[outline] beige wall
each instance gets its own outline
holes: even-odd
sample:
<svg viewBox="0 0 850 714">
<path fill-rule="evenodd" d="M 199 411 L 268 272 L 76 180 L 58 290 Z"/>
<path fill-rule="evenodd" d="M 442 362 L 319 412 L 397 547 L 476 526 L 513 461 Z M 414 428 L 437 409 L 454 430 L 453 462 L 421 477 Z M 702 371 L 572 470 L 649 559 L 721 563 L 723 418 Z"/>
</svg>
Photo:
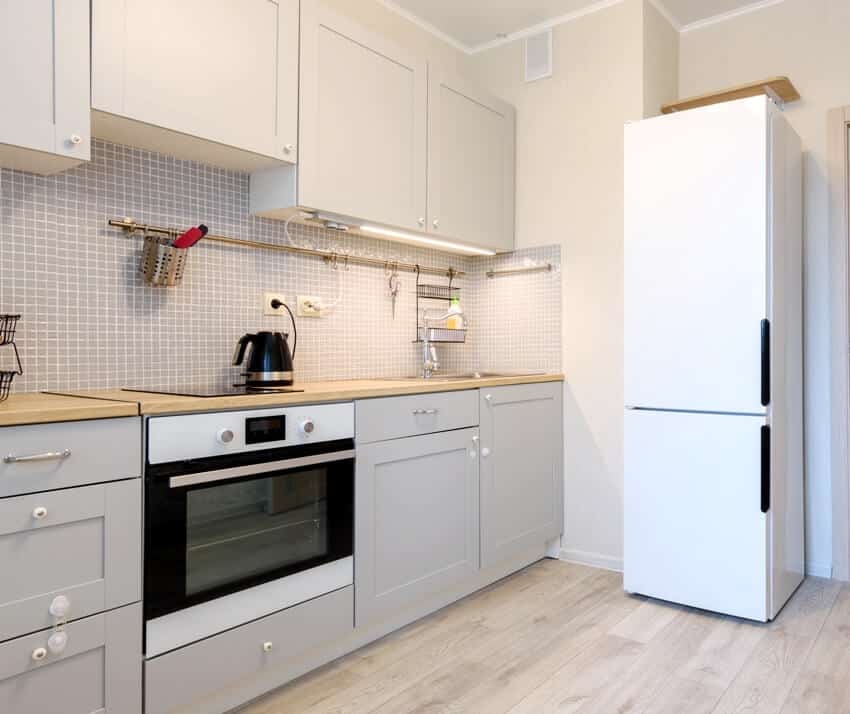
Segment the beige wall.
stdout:
<svg viewBox="0 0 850 714">
<path fill-rule="evenodd" d="M 804 99 L 786 108 L 787 117 L 802 138 L 805 152 L 805 355 L 807 515 L 807 553 L 809 569 L 826 575 L 831 563 L 831 503 L 829 437 L 830 400 L 829 371 L 830 310 L 828 288 L 828 259 L 826 167 L 826 116 L 829 108 L 850 104 L 850 4 L 845 0 L 787 0 L 780 4 L 718 24 L 681 34 L 680 92 L 685 96 L 781 74 L 791 77 Z"/>
<path fill-rule="evenodd" d="M 676 100 L 678 96 L 680 49 L 680 34 L 661 14 L 652 3 L 647 1 L 644 5 L 643 22 L 643 89 L 644 117 L 651 117 L 660 114 L 660 107 L 664 104 Z"/>
<path fill-rule="evenodd" d="M 566 505 L 563 553 L 567 557 L 619 568 L 622 558 L 623 398 L 623 123 L 642 118 L 645 102 L 656 105 L 676 97 L 677 35 L 654 9 L 646 17 L 644 0 L 628 0 L 554 28 L 554 72 L 551 78 L 528 84 L 523 79 L 523 41 L 514 42 L 472 57 L 473 72 L 487 87 L 517 106 L 517 242 L 519 247 L 557 243 L 562 245 L 564 369 L 568 379 L 565 391 L 565 451 Z M 643 36 L 645 20 L 650 42 L 645 56 Z M 651 88 L 647 98 L 644 91 L 644 73 Z"/>
</svg>

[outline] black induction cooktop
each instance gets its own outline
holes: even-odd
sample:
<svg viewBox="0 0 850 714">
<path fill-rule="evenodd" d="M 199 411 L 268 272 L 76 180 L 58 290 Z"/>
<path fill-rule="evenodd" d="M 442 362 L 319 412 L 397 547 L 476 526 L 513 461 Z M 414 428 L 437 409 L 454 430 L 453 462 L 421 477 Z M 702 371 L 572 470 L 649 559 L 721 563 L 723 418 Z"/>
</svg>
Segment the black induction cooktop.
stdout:
<svg viewBox="0 0 850 714">
<path fill-rule="evenodd" d="M 122 391 L 134 392 L 203 398 L 209 398 L 230 396 L 261 395 L 295 393 L 305 391 L 291 386 L 283 387 L 255 387 L 242 384 L 228 385 L 191 386 L 186 388 L 123 388 Z"/>
</svg>

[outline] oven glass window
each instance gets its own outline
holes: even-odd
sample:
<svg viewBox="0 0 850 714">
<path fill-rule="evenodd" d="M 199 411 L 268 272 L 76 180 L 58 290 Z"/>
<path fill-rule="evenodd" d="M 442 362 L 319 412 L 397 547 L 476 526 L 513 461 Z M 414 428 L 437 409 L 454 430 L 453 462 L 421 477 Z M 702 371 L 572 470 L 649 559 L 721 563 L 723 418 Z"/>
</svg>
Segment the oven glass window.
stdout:
<svg viewBox="0 0 850 714">
<path fill-rule="evenodd" d="M 302 562 L 327 556 L 330 546 L 328 507 L 328 468 L 290 471 L 280 475 L 192 490 L 186 496 L 186 550 L 185 593 L 190 596 L 246 580 Z"/>
</svg>

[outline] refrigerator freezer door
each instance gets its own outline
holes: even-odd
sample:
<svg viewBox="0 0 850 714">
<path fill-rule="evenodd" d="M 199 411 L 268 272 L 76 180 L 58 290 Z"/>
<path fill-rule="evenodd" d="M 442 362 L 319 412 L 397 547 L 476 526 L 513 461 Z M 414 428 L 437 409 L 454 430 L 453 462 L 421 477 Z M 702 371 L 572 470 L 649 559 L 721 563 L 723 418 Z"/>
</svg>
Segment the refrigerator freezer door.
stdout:
<svg viewBox="0 0 850 714">
<path fill-rule="evenodd" d="M 624 586 L 626 591 L 754 620 L 765 621 L 769 618 L 768 539 L 768 515 L 761 512 L 760 435 L 765 418 L 757 417 L 675 413 L 627 410 L 625 417 L 625 461 Z"/>
<path fill-rule="evenodd" d="M 631 406 L 737 413 L 764 413 L 760 389 L 761 376 L 760 325 L 766 315 L 767 287 L 768 147 L 767 99 L 754 98 L 652 119 L 625 126 L 625 404 Z"/>
</svg>

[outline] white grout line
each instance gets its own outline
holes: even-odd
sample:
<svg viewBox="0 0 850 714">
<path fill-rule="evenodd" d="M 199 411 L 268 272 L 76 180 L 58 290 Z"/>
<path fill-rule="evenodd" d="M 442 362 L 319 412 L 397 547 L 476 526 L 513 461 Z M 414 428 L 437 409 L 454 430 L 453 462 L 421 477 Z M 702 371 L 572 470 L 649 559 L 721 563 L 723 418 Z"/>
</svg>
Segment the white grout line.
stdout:
<svg viewBox="0 0 850 714">
<path fill-rule="evenodd" d="M 690 23 L 681 27 L 680 32 L 685 33 L 730 20 L 734 19 L 740 16 L 748 14 L 777 5 L 785 1 L 783 0 L 763 0 L 723 13 Z"/>
</svg>

